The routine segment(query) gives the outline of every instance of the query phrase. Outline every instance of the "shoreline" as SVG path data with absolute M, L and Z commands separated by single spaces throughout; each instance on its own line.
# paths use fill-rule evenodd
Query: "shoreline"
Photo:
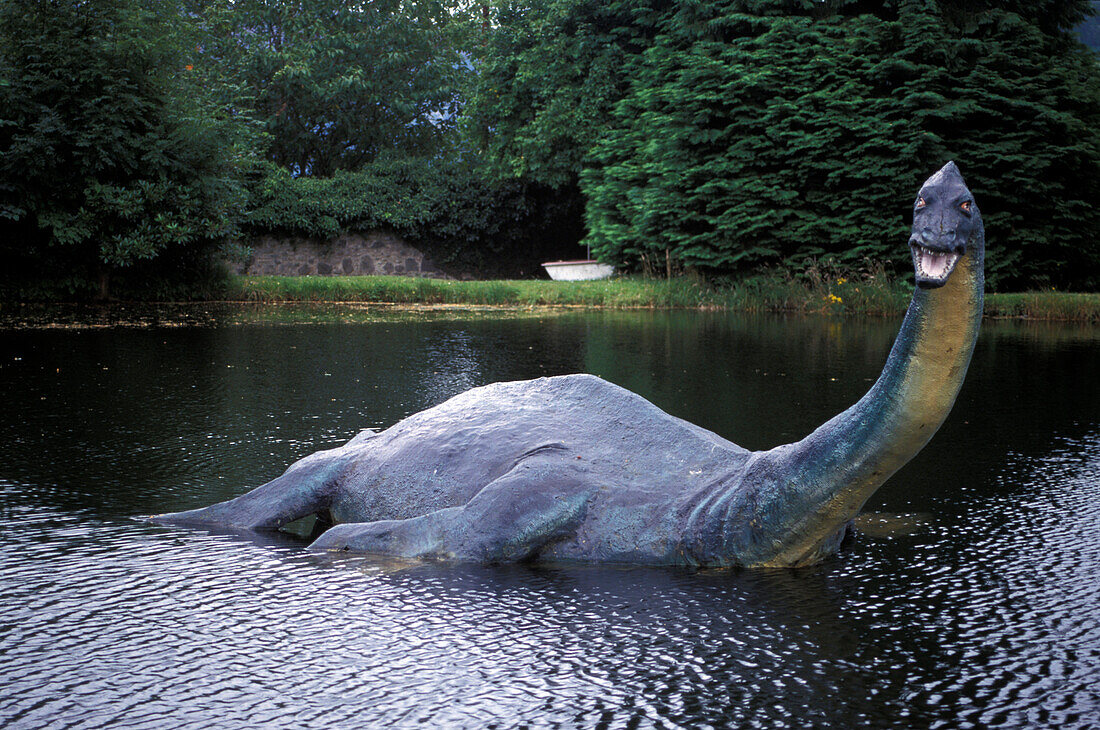
M 723 286 L 712 286 L 687 276 L 669 280 L 626 277 L 584 282 L 560 282 L 545 280 L 493 280 L 463 281 L 390 277 L 234 277 L 229 286 L 227 301 L 410 304 L 450 306 L 558 306 L 620 309 L 687 309 L 764 313 L 886 317 L 903 316 L 912 296 L 912 284 L 880 274 L 862 277 L 827 276 L 797 279 L 778 274 L 752 276 Z M 1100 293 L 1032 292 L 985 293 L 985 318 L 998 318 L 1100 323 Z
M 370 307 L 378 312 L 449 313 L 606 310 L 687 310 L 789 315 L 821 315 L 845 318 L 889 318 L 902 316 L 911 298 L 912 284 L 880 279 L 804 281 L 776 276 L 757 276 L 724 286 L 710 286 L 688 276 L 670 280 L 623 278 L 584 282 L 557 282 L 546 280 L 488 280 L 464 281 L 391 277 L 236 277 L 206 297 L 189 301 L 33 302 L 0 302 L 0 328 L 59 326 L 55 320 L 74 323 L 87 316 L 92 327 L 95 320 L 113 320 L 112 309 L 124 320 L 127 309 L 141 310 L 140 320 L 161 321 L 163 315 L 181 325 L 210 318 L 203 308 L 243 308 L 286 305 L 325 305 L 352 311 Z M 984 319 L 1100 324 L 1100 293 L 1036 291 L 1012 293 L 986 293 Z

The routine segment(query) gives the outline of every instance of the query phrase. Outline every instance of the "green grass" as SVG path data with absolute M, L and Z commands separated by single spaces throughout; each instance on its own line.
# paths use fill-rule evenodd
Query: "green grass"
M 985 315 L 993 317 L 1039 319 L 1100 323 L 1100 293 L 1075 293 L 1051 291 L 1036 291 L 1019 293 L 995 293 L 986 296 Z
M 228 299 L 263 302 L 305 302 L 326 301 L 529 306 L 566 305 L 596 306 L 620 308 L 657 307 L 663 308 L 700 307 L 711 303 L 716 293 L 686 279 L 678 279 L 671 282 L 630 278 L 590 282 L 560 282 L 527 280 L 456 281 L 387 276 L 339 277 L 306 276 L 302 277 L 251 276 L 234 278 L 227 293 Z
M 230 301 L 270 302 L 362 302 L 441 305 L 553 306 L 585 306 L 615 308 L 697 308 L 755 312 L 787 312 L 897 316 L 904 312 L 911 295 L 911 285 L 888 277 L 879 269 L 846 276 L 827 275 L 811 270 L 796 278 L 773 271 L 716 287 L 686 276 L 670 280 L 629 277 L 589 282 L 557 282 L 542 280 L 457 281 L 384 276 L 340 277 L 305 276 L 301 277 L 254 276 L 234 277 L 222 295 Z M 1052 292 L 987 293 L 986 316 L 1100 323 L 1100 294 Z

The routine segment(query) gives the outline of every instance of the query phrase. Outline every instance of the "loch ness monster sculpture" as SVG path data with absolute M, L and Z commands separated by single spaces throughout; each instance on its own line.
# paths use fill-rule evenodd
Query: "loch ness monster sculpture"
M 159 516 L 161 523 L 255 530 L 274 529 L 312 514 L 333 525 L 312 543 L 313 549 L 494 563 L 533 560 L 602 562 L 657 565 L 773 567 L 810 565 L 836 552 L 845 533 L 869 496 L 928 442 L 951 410 L 970 362 L 982 317 L 984 274 L 984 231 L 978 207 L 954 163 L 948 163 L 924 183 L 915 202 L 910 248 L 917 282 L 912 300 L 881 376 L 863 398 L 798 442 L 752 453 L 713 433 L 664 412 L 641 397 L 589 374 L 481 386 L 405 419 L 383 432 L 364 431 L 342 447 L 315 453 L 294 463 L 283 475 L 239 497 L 201 509 Z

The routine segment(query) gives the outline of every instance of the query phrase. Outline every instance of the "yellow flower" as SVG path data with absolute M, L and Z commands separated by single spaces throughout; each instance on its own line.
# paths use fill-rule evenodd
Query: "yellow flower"
M 845 278 L 840 278 L 837 280 L 837 284 L 840 285 L 847 283 L 847 279 Z

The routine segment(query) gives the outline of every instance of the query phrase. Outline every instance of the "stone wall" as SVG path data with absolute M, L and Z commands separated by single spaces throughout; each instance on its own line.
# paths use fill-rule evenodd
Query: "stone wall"
M 259 236 L 251 242 L 252 256 L 248 261 L 234 265 L 235 273 L 253 275 L 400 275 L 418 277 L 449 278 L 422 253 L 394 234 L 380 232 L 365 233 L 345 233 L 327 241 L 300 237 L 280 237 L 268 234 Z

